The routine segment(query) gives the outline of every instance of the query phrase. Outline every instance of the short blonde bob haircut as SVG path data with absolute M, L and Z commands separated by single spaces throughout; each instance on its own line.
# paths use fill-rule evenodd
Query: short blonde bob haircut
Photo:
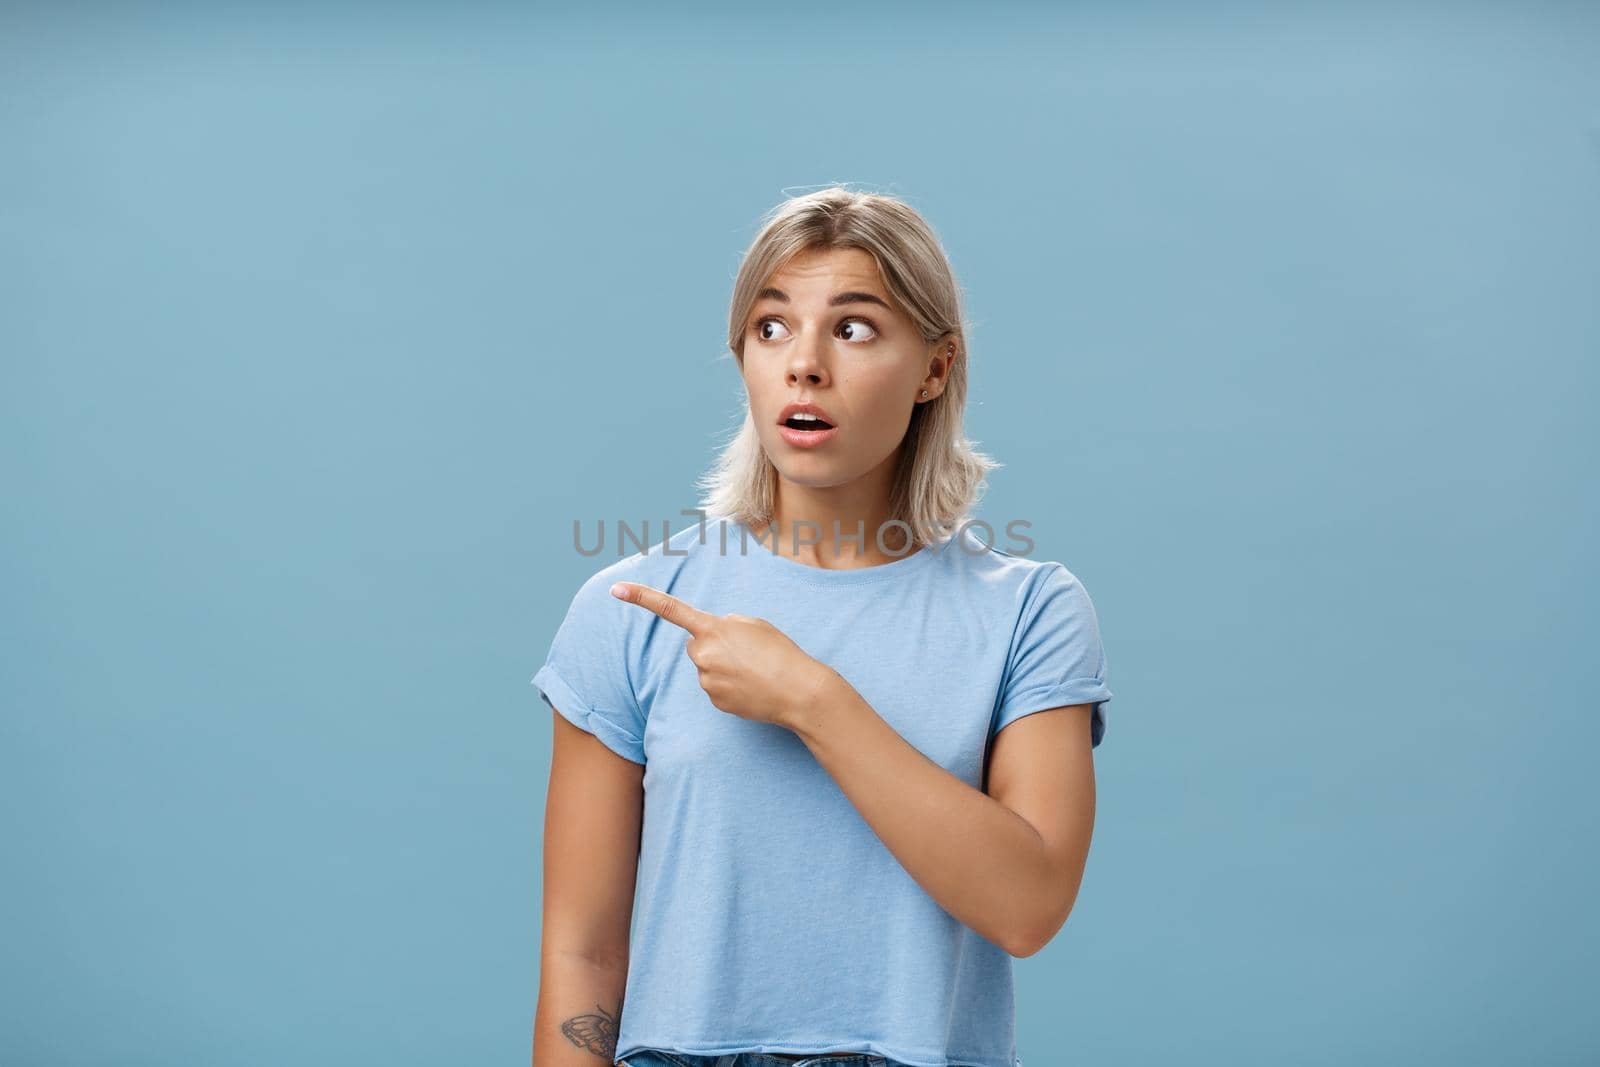
M 761 288 L 792 257 L 804 251 L 849 248 L 863 249 L 874 258 L 886 289 L 930 345 L 949 337 L 959 348 L 941 395 L 914 406 L 892 484 L 889 515 L 907 524 L 914 543 L 920 546 L 944 541 L 968 520 L 986 485 L 987 472 L 1004 465 L 974 449 L 963 429 L 969 358 L 960 290 L 940 243 L 919 212 L 890 195 L 853 191 L 836 186 L 785 200 L 770 211 L 743 259 L 733 286 L 727 344 L 742 373 L 746 322 Z M 762 447 L 744 386 L 744 422 L 697 485 L 703 492 L 700 507 L 711 516 L 734 519 L 760 534 L 774 518 L 777 470 Z

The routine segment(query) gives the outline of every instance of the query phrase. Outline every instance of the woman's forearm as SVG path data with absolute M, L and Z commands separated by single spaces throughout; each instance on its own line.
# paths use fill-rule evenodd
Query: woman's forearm
M 627 963 L 601 962 L 578 956 L 552 954 L 541 956 L 541 970 L 535 1020 L 532 1067 L 612 1067 L 627 975 Z
M 1037 949 L 1037 935 L 1060 912 L 1063 883 L 1042 838 L 1029 822 L 1008 807 L 939 766 L 899 735 L 844 678 L 830 669 L 816 690 L 786 716 L 783 724 L 798 735 L 913 879 L 951 915 L 1012 955 L 1027 955 Z

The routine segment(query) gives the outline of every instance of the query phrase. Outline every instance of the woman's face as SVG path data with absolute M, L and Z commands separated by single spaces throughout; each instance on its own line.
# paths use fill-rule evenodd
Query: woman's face
M 874 259 L 864 250 L 849 248 L 800 252 L 769 278 L 745 323 L 743 373 L 753 417 L 767 454 L 785 480 L 816 488 L 840 486 L 872 473 L 881 477 L 884 493 L 920 391 L 926 387 L 930 401 L 943 390 L 950 359 L 943 344 L 926 342 L 883 285 Z M 835 429 L 818 432 L 787 430 L 782 421 L 788 404 L 810 402 Z

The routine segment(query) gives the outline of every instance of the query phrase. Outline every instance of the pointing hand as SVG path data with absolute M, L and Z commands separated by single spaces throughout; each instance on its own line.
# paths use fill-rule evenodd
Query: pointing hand
M 715 707 L 745 719 L 787 725 L 796 709 L 803 709 L 833 670 L 804 652 L 794 641 L 767 620 L 739 614 L 716 615 L 701 610 L 676 597 L 640 583 L 618 582 L 611 587 L 611 595 L 650 611 L 690 633 L 685 650 L 699 672 L 699 682 Z

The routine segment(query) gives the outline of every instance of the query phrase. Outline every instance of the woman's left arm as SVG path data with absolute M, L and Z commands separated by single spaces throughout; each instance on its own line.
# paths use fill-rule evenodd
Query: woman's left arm
M 974 788 L 927 757 L 897 733 L 839 673 L 818 663 L 825 675 L 776 720 L 799 736 L 914 880 L 951 915 L 1015 957 L 1031 956 L 1047 944 L 1064 924 L 1076 900 L 1088 854 L 1095 813 L 1095 786 L 1091 742 L 1091 705 L 1075 705 L 1027 715 L 995 734 L 989 756 L 987 793 Z
M 1095 795 L 1089 705 L 1074 705 L 1026 715 L 997 732 L 990 747 L 986 794 L 932 761 L 897 733 L 836 670 L 809 655 L 769 621 L 740 614 L 715 615 L 639 582 L 618 582 L 611 593 L 682 628 L 690 635 L 685 648 L 714 707 L 747 719 L 783 725 L 800 737 L 907 872 L 951 915 L 1014 956 L 1029 956 L 1041 949 L 1063 925 L 1077 897 L 1092 833 Z

